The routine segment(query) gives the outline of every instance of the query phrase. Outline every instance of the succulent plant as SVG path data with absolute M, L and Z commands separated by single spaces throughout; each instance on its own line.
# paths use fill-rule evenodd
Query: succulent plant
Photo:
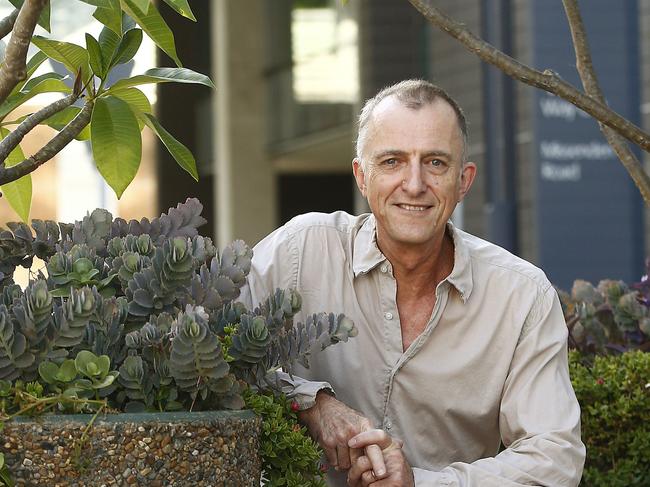
M 218 253 L 210 239 L 199 235 L 197 227 L 205 223 L 198 200 L 190 199 L 157 218 L 136 220 L 113 219 L 107 210 L 96 210 L 74 224 L 35 220 L 31 228 L 24 224 L 9 224 L 9 230 L 0 231 L 0 328 L 0 381 L 41 381 L 46 393 L 62 394 L 79 398 L 104 397 L 112 407 L 129 411 L 230 408 L 243 408 L 242 392 L 249 386 L 270 387 L 265 375 L 281 366 L 290 370 L 294 363 L 308 364 L 311 353 L 354 336 L 357 330 L 347 317 L 324 313 L 312 315 L 303 323 L 294 323 L 294 316 L 301 308 L 301 298 L 296 290 L 277 290 L 251 311 L 237 300 L 251 266 L 252 250 L 242 241 L 235 241 Z M 13 282 L 13 271 L 18 265 L 29 266 L 35 256 L 46 260 L 47 276 L 38 274 L 23 290 Z
M 587 281 L 577 280 L 574 284 L 570 295 L 560 290 L 559 294 L 570 333 L 570 345 L 586 353 L 596 354 L 619 353 L 628 350 L 638 349 L 650 351 L 650 300 L 641 292 L 645 289 L 644 281 L 630 287 L 622 281 L 610 280 L 603 280 L 595 287 Z

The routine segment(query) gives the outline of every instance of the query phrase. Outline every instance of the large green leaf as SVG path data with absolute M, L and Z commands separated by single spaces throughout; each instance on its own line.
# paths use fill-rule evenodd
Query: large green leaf
M 88 52 L 90 65 L 94 74 L 101 79 L 105 79 L 106 73 L 105 64 L 99 43 L 93 36 L 88 33 L 85 34 L 86 44 L 86 48 Z
M 134 113 L 137 117 L 140 130 L 144 127 L 145 121 L 141 114 L 146 113 L 152 113 L 152 107 L 146 95 L 140 90 L 136 88 L 126 88 L 120 90 L 112 91 L 111 95 L 115 96 L 128 103 Z
M 76 117 L 81 110 L 81 108 L 74 106 L 69 106 L 43 121 L 42 124 L 46 125 L 59 131 L 63 129 L 66 125 Z M 90 139 L 90 125 L 86 125 L 82 131 L 74 138 L 81 141 Z
M 16 93 L 22 89 L 29 81 L 29 79 L 43 62 L 49 58 L 40 50 L 33 55 L 27 63 L 26 68 L 26 81 L 23 83 L 18 83 L 13 89 L 10 94 L 10 96 Z
M 46 54 L 39 50 L 33 55 L 27 63 L 26 68 L 27 68 L 26 75 L 27 75 L 26 79 L 29 80 L 29 79 L 43 62 L 47 60 L 48 58 Z
M 38 24 L 45 29 L 48 33 L 51 31 L 50 26 L 50 2 L 48 2 L 42 10 L 38 20 Z M 24 0 L 9 0 L 14 7 L 19 8 L 24 4 Z
M 178 13 L 183 16 L 196 22 L 196 19 L 187 1 L 188 0 L 163 0 Z
M 200 84 L 214 89 L 214 85 L 209 77 L 186 68 L 155 68 L 146 71 L 143 75 L 138 75 L 117 81 L 110 89 L 109 91 L 115 90 L 138 85 L 152 83 L 172 82 Z
M 75 77 L 80 67 L 82 70 L 82 79 L 85 83 L 90 73 L 89 60 L 88 52 L 82 47 L 72 43 L 58 41 L 38 36 L 32 36 L 32 42 L 44 52 L 50 58 L 63 64 Z
M 95 2 L 103 5 L 98 5 L 97 8 L 93 14 L 93 17 L 112 31 L 118 36 L 122 36 L 122 10 L 120 6 L 119 0 L 105 0 L 104 2 Z M 83 0 L 87 3 L 94 4 L 89 1 Z
M 111 91 L 111 95 L 118 97 L 129 104 L 134 109 L 134 113 L 140 112 L 147 113 L 152 113 L 152 107 L 146 95 L 140 90 L 136 88 L 127 88 L 123 89 Z
M 48 77 L 40 80 L 41 76 L 30 80 L 30 84 L 33 80 L 34 85 L 29 87 L 28 91 L 21 91 L 7 98 L 0 106 L 0 120 L 2 120 L 15 109 L 38 94 L 54 92 L 69 93 L 72 91 L 62 80 L 55 77 Z M 49 76 L 53 75 L 58 76 L 53 73 L 49 73 L 42 76 Z
M 177 54 L 173 34 L 171 30 L 158 11 L 153 2 L 148 3 L 146 11 L 140 9 L 134 0 L 119 0 L 124 11 L 135 20 L 160 49 L 173 59 L 177 66 L 183 66 Z
M 145 12 L 146 12 L 150 3 L 152 3 L 152 0 L 132 0 L 132 2 L 140 11 Z
M 0 189 L 12 208 L 18 215 L 22 221 L 28 222 L 31 204 L 32 194 L 32 186 L 31 173 L 19 179 L 1 186 Z M 14 166 L 25 160 L 25 156 L 19 144 L 9 155 L 5 161 L 5 166 L 10 167 Z M 0 138 L 4 139 L 10 132 L 5 128 L 0 128 Z
M 197 181 L 199 180 L 195 160 L 189 149 L 173 137 L 159 122 L 152 114 L 143 114 L 145 122 L 150 129 L 154 131 L 181 168 L 187 172 Z
M 133 112 L 125 101 L 113 96 L 99 97 L 95 103 L 91 120 L 91 143 L 94 158 L 98 169 L 106 181 L 120 198 L 136 174 L 141 160 L 141 138 L 137 120 Z
M 135 55 L 140 47 L 142 40 L 142 29 L 129 29 L 124 35 L 111 61 L 111 66 L 119 64 L 124 64 L 130 61 Z
M 109 27 L 104 26 L 99 36 L 99 43 L 101 50 L 103 59 L 107 60 L 111 60 L 113 57 L 121 40 L 121 36 L 112 31 Z
M 68 78 L 68 76 L 62 75 L 58 73 L 54 72 L 49 72 L 32 78 L 27 81 L 22 87 L 20 91 L 24 93 L 28 92 L 41 83 L 42 81 L 47 79 L 64 80 Z

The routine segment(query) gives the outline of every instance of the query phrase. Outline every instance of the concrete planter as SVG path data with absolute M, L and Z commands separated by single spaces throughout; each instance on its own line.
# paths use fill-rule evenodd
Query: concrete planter
M 259 443 L 261 420 L 250 411 L 209 411 L 203 412 L 116 414 L 99 416 L 87 433 L 87 441 L 81 441 L 84 430 L 91 419 L 92 415 L 68 415 L 22 418 L 6 423 L 2 433 L 0 446 L 11 473 L 19 486 L 121 486 L 136 485 L 153 487 L 184 486 L 258 486 L 261 470 Z

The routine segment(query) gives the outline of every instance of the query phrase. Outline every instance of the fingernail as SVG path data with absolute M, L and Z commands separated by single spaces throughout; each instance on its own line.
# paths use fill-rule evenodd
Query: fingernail
M 349 440 L 348 444 L 350 447 L 354 447 L 357 443 L 357 440 L 353 438 Z
M 376 475 L 380 477 L 384 475 L 385 474 L 385 470 L 380 468 L 380 469 L 377 470 Z

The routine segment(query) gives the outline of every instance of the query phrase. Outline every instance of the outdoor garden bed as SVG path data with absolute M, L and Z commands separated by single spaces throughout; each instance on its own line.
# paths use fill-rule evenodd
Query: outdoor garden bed
M 69 415 L 45 416 L 33 419 L 18 418 L 5 424 L 2 441 L 2 449 L 17 486 L 47 485 L 60 487 L 113 485 L 182 486 L 259 486 L 261 467 L 259 452 L 260 418 L 249 411 L 207 411 L 203 412 L 116 414 L 99 416 L 89 428 L 93 415 Z

